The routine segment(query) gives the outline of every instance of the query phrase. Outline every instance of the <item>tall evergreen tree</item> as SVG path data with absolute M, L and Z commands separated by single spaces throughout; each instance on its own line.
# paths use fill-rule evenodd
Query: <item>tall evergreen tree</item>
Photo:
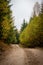
M 43 1 L 41 4 L 41 9 L 40 14 L 39 17 L 40 15 L 39 27 L 39 36 L 40 46 L 43 46 Z
M 21 31 L 19 32 L 21 32 L 26 28 L 27 24 L 25 20 L 24 18 L 23 23 L 21 27 Z
M 10 22 L 11 18 L 10 20 L 11 16 L 10 5 L 9 6 L 10 0 L 1 0 L 3 1 L 0 0 L 0 29 L 1 27 L 0 32 L 0 39 L 6 39 L 7 36 L 10 28 Z
M 26 28 L 22 33 L 20 36 L 20 42 L 25 46 L 32 47 L 39 46 L 43 46 L 43 2 L 41 5 L 41 10 L 40 15 L 33 17 L 30 21 L 30 22 Z
M 13 21 L 11 8 L 10 1 L 12 0 L 0 0 L 0 39 L 5 41 L 9 43 L 10 43 L 15 40 L 15 32 L 14 34 L 15 30 L 14 32 L 14 27 L 13 23 L 14 25 Z

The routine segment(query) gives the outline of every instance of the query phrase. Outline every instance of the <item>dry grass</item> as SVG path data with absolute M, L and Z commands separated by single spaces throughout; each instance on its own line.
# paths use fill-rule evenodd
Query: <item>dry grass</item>
M 5 44 L 4 42 L 0 41 L 0 51 L 5 51 L 10 49 L 10 45 Z

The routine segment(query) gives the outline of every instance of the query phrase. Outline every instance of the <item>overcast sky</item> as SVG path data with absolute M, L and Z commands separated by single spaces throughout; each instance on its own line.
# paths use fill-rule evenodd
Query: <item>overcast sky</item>
M 28 23 L 30 18 L 30 17 L 32 14 L 33 7 L 35 3 L 35 2 L 39 2 L 40 4 L 41 0 L 11 0 L 11 3 L 14 5 L 11 7 L 12 11 L 12 15 L 16 17 L 13 19 L 15 19 L 14 23 L 19 31 L 20 27 L 21 29 L 21 24 L 23 23 L 23 19 L 27 20 Z

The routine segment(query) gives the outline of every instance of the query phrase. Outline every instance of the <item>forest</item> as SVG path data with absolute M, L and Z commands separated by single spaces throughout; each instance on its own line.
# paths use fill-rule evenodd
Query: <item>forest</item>
M 26 22 L 24 18 L 22 25 L 21 24 L 21 28 L 19 32 L 17 28 L 16 27 L 15 25 L 14 27 L 14 23 L 12 15 L 11 6 L 12 6 L 14 5 L 10 4 L 10 0 L 0 0 L 0 42 L 1 40 L 4 44 L 9 44 L 7 45 L 14 44 L 19 44 L 25 47 L 43 47 L 43 1 L 40 5 L 37 1 L 35 4 L 33 10 L 33 12 L 30 18 L 29 23 Z M 1 42 L 0 43 L 0 48 L 1 46 Z

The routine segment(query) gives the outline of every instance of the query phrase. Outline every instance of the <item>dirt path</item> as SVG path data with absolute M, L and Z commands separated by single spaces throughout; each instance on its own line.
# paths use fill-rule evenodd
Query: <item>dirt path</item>
M 24 49 L 19 47 L 19 45 L 12 45 L 12 46 L 11 50 L 4 53 L 5 54 L 0 55 L 0 65 L 43 65 L 43 50 L 37 49 L 32 49 L 24 48 Z
M 24 62 L 24 56 L 25 58 L 24 50 L 17 45 L 12 45 L 12 49 L 8 52 L 7 51 L 7 56 L 5 52 L 5 56 L 4 54 L 2 59 L 0 59 L 0 65 L 25 65 Z
M 27 58 L 26 60 L 27 64 L 25 65 L 43 65 L 43 49 L 38 49 L 40 48 L 36 49 L 27 49 L 29 48 L 25 49 L 26 54 Z

